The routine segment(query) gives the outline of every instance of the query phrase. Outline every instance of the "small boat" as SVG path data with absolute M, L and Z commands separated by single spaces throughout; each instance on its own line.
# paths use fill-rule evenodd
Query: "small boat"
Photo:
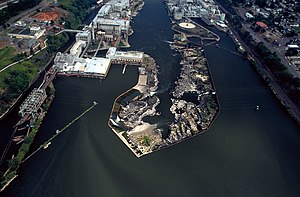
M 52 142 L 48 142 L 48 143 L 43 145 L 44 150 L 45 149 L 48 148 L 48 147 L 51 143 Z
M 259 106 L 258 104 L 255 108 L 256 111 L 258 111 L 260 107 Z

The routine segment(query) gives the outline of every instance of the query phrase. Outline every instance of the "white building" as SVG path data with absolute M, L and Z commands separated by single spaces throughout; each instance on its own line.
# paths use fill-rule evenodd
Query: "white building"
M 129 6 L 129 0 L 116 0 L 109 3 L 112 5 L 112 10 L 115 11 L 119 12 L 123 10 L 123 9 L 127 9 Z
M 75 43 L 70 50 L 70 54 L 76 56 L 74 57 L 79 57 L 82 52 L 82 50 L 86 47 L 86 43 L 88 42 L 81 40 L 76 41 Z
M 113 20 L 115 19 L 98 18 L 94 23 L 94 27 L 98 29 L 100 29 L 106 32 L 107 33 L 115 34 L 117 35 L 121 33 L 121 31 L 125 31 L 126 32 L 129 30 L 130 24 L 129 20 L 117 19 Z
M 37 32 L 41 30 L 41 27 L 37 26 L 31 26 L 30 28 L 30 32 L 36 33 Z
M 100 58 L 96 57 L 90 58 L 80 58 L 75 56 L 71 54 L 62 53 L 58 52 L 54 60 L 54 64 L 53 67 L 57 69 L 59 73 L 60 74 L 71 75 L 86 77 L 105 78 L 110 68 L 111 62 L 111 60 L 106 58 Z
M 39 28 L 30 28 L 24 29 L 23 30 L 17 33 L 13 32 L 6 34 L 9 36 L 20 39 L 38 39 L 45 34 L 46 29 L 41 29 L 41 27 L 38 31 L 37 29 Z M 31 29 L 32 29 L 34 30 L 32 31 Z
M 117 51 L 115 47 L 110 47 L 107 52 L 106 57 L 107 58 L 112 60 L 116 62 L 118 62 L 125 63 L 123 62 L 132 63 L 139 63 L 143 62 L 144 52 L 132 51 Z
M 96 17 L 94 18 L 100 18 L 108 15 L 112 9 L 112 6 L 110 4 L 106 4 L 101 7 L 101 8 L 98 12 Z
M 89 31 L 84 31 L 86 32 L 81 32 L 76 34 L 76 42 L 80 40 L 83 41 L 90 42 L 91 40 L 91 32 Z
M 185 13 L 183 9 L 178 7 L 175 7 L 173 14 L 174 14 L 174 19 L 177 20 L 181 20 L 183 18 L 184 14 Z

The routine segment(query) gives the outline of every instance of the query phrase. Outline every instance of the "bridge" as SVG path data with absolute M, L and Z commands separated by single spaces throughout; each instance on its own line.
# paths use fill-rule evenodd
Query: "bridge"
M 66 29 L 62 30 L 66 32 L 80 33 L 84 32 L 86 31 L 80 30 Z
M 55 34 L 56 35 L 58 35 L 64 32 L 77 33 L 81 33 L 86 31 L 80 30 L 66 29 L 64 29 L 60 31 Z

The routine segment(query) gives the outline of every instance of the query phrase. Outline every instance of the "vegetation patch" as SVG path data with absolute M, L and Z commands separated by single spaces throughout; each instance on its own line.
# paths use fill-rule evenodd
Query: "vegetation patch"
M 59 3 L 61 8 L 69 12 L 69 14 L 66 21 L 65 26 L 67 28 L 77 29 L 79 25 L 83 20 L 87 14 L 88 9 L 94 4 L 97 2 L 94 0 L 59 0 L 58 3 Z
M 15 59 L 14 59 L 16 51 L 13 47 L 7 46 L 7 47 L 0 49 L 0 69 L 1 69 L 10 64 L 14 62 Z
M 2 114 L 11 107 L 12 104 L 26 88 L 27 88 L 31 81 L 33 81 L 41 70 L 44 69 L 45 64 L 50 58 L 50 54 L 45 50 L 44 50 L 30 59 L 26 60 L 11 67 L 0 73 L 0 114 Z

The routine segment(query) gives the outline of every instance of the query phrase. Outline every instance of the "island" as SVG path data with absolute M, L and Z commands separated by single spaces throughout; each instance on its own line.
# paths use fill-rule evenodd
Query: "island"
M 169 124 L 168 132 L 168 136 L 164 138 L 159 124 L 152 124 L 143 120 L 147 116 L 158 116 L 161 114 L 155 110 L 160 102 L 159 98 L 156 94 L 159 84 L 158 78 L 159 68 L 154 59 L 148 55 L 144 54 L 143 60 L 139 65 L 139 77 L 136 85 L 119 96 L 115 99 L 108 124 L 115 133 L 137 157 L 140 157 L 175 144 L 201 133 L 207 131 L 219 112 L 218 100 L 211 76 L 206 58 L 202 47 L 188 40 L 188 38 L 196 37 L 202 40 L 209 40 L 216 43 L 220 39 L 217 35 L 203 27 L 187 19 L 187 21 L 171 19 L 173 23 L 172 29 L 178 33 L 174 35 L 174 40 L 170 43 L 170 47 L 181 55 L 182 59 L 180 63 L 182 66 L 179 78 L 175 83 L 175 88 L 170 94 L 172 104 L 170 108 L 171 113 L 174 114 L 174 121 Z

